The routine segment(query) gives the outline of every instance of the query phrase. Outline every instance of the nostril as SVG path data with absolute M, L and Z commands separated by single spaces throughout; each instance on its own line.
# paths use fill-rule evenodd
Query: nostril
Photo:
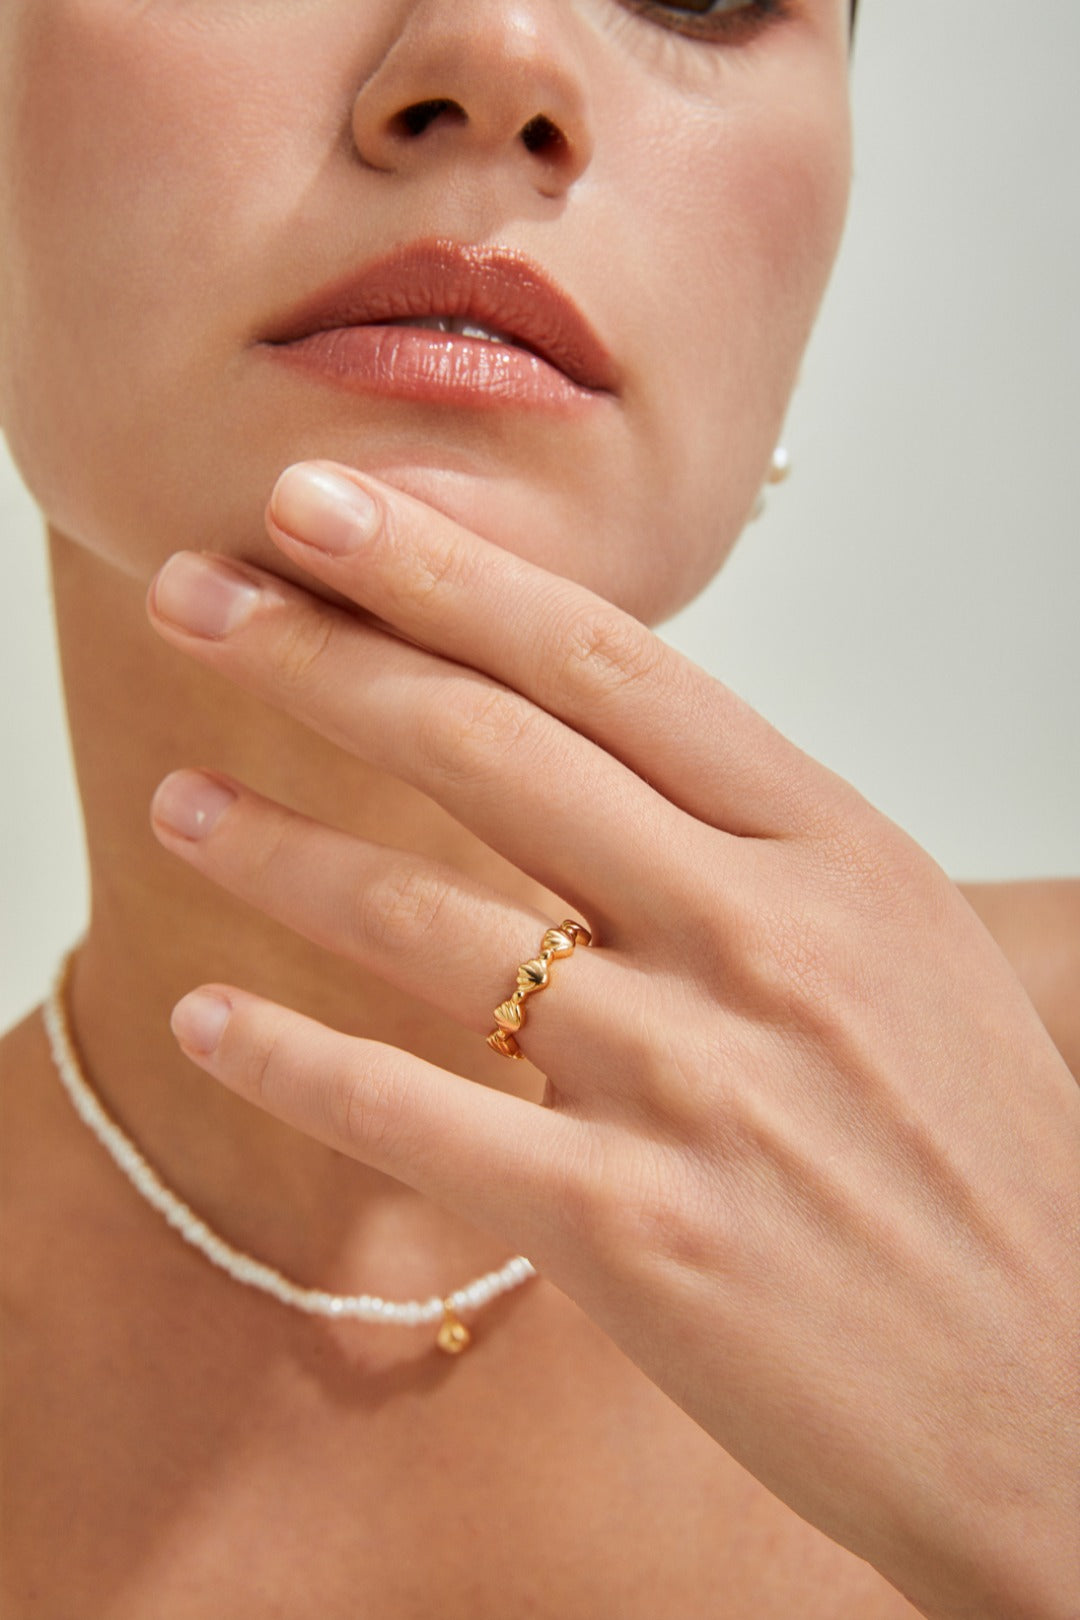
M 433 98 L 412 104 L 396 114 L 391 121 L 391 127 L 396 133 L 411 137 L 421 135 L 438 119 L 445 116 L 453 123 L 468 124 L 468 116 L 460 104 L 448 98 Z M 568 143 L 564 134 L 547 115 L 538 114 L 529 119 L 520 130 L 520 138 L 529 152 L 554 157 L 558 156 L 567 149 Z
M 419 102 L 403 110 L 395 116 L 393 122 L 400 131 L 411 136 L 421 134 L 427 129 L 432 122 L 446 112 L 454 122 L 466 122 L 466 115 L 458 104 L 445 98 Z
M 566 144 L 565 136 L 551 120 L 544 115 L 536 115 L 521 129 L 521 139 L 530 152 L 554 155 L 562 151 Z

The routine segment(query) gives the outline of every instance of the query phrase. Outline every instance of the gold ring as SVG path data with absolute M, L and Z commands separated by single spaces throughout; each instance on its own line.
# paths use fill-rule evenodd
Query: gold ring
M 593 936 L 582 924 L 572 920 L 565 920 L 556 928 L 550 928 L 544 934 L 538 955 L 520 965 L 517 971 L 517 986 L 509 998 L 493 1011 L 497 1026 L 486 1038 L 487 1044 L 506 1057 L 521 1058 L 525 1056 L 515 1038 L 525 1021 L 524 1001 L 526 997 L 546 987 L 549 982 L 549 967 L 552 960 L 571 955 L 577 944 L 591 945 Z

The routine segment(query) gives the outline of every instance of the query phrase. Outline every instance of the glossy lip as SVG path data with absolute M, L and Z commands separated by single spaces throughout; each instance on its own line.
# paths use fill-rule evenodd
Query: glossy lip
M 409 243 L 332 283 L 290 310 L 261 341 L 271 346 L 298 344 L 320 333 L 371 325 L 393 329 L 395 338 L 404 339 L 416 329 L 394 328 L 394 320 L 436 315 L 464 318 L 507 334 L 525 351 L 559 372 L 577 388 L 595 393 L 619 393 L 622 379 L 614 360 L 575 303 L 541 270 L 519 251 L 500 246 L 462 245 L 443 237 Z M 507 346 L 458 338 L 459 347 L 498 349 L 504 354 L 518 354 Z M 445 346 L 451 335 L 419 330 L 415 337 L 440 340 Z

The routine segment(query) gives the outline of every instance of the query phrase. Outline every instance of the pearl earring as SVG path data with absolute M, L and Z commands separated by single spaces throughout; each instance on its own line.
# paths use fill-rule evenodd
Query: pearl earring
M 765 482 L 766 486 L 782 484 L 789 477 L 791 470 L 791 461 L 789 453 L 784 445 L 778 445 L 773 452 Z M 766 491 L 764 487 L 758 494 L 750 515 L 751 522 L 758 519 L 766 508 Z

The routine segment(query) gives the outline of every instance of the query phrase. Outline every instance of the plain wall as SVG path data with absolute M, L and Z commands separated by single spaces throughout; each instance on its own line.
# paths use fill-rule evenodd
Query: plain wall
M 957 879 L 1066 875 L 1080 872 L 1080 637 L 1080 560 L 1076 532 L 1080 367 L 1080 122 L 1075 111 L 1080 13 L 1073 0 L 1048 0 L 1037 9 L 971 0 L 866 0 L 855 57 L 857 175 L 847 241 L 793 408 L 787 439 L 795 462 L 791 482 L 771 494 L 767 517 L 749 528 L 716 584 L 663 632 L 906 829 Z M 86 907 L 85 864 L 57 681 L 39 515 L 6 456 L 0 456 L 0 761 L 0 1027 L 40 999 L 59 954 L 82 931 Z

